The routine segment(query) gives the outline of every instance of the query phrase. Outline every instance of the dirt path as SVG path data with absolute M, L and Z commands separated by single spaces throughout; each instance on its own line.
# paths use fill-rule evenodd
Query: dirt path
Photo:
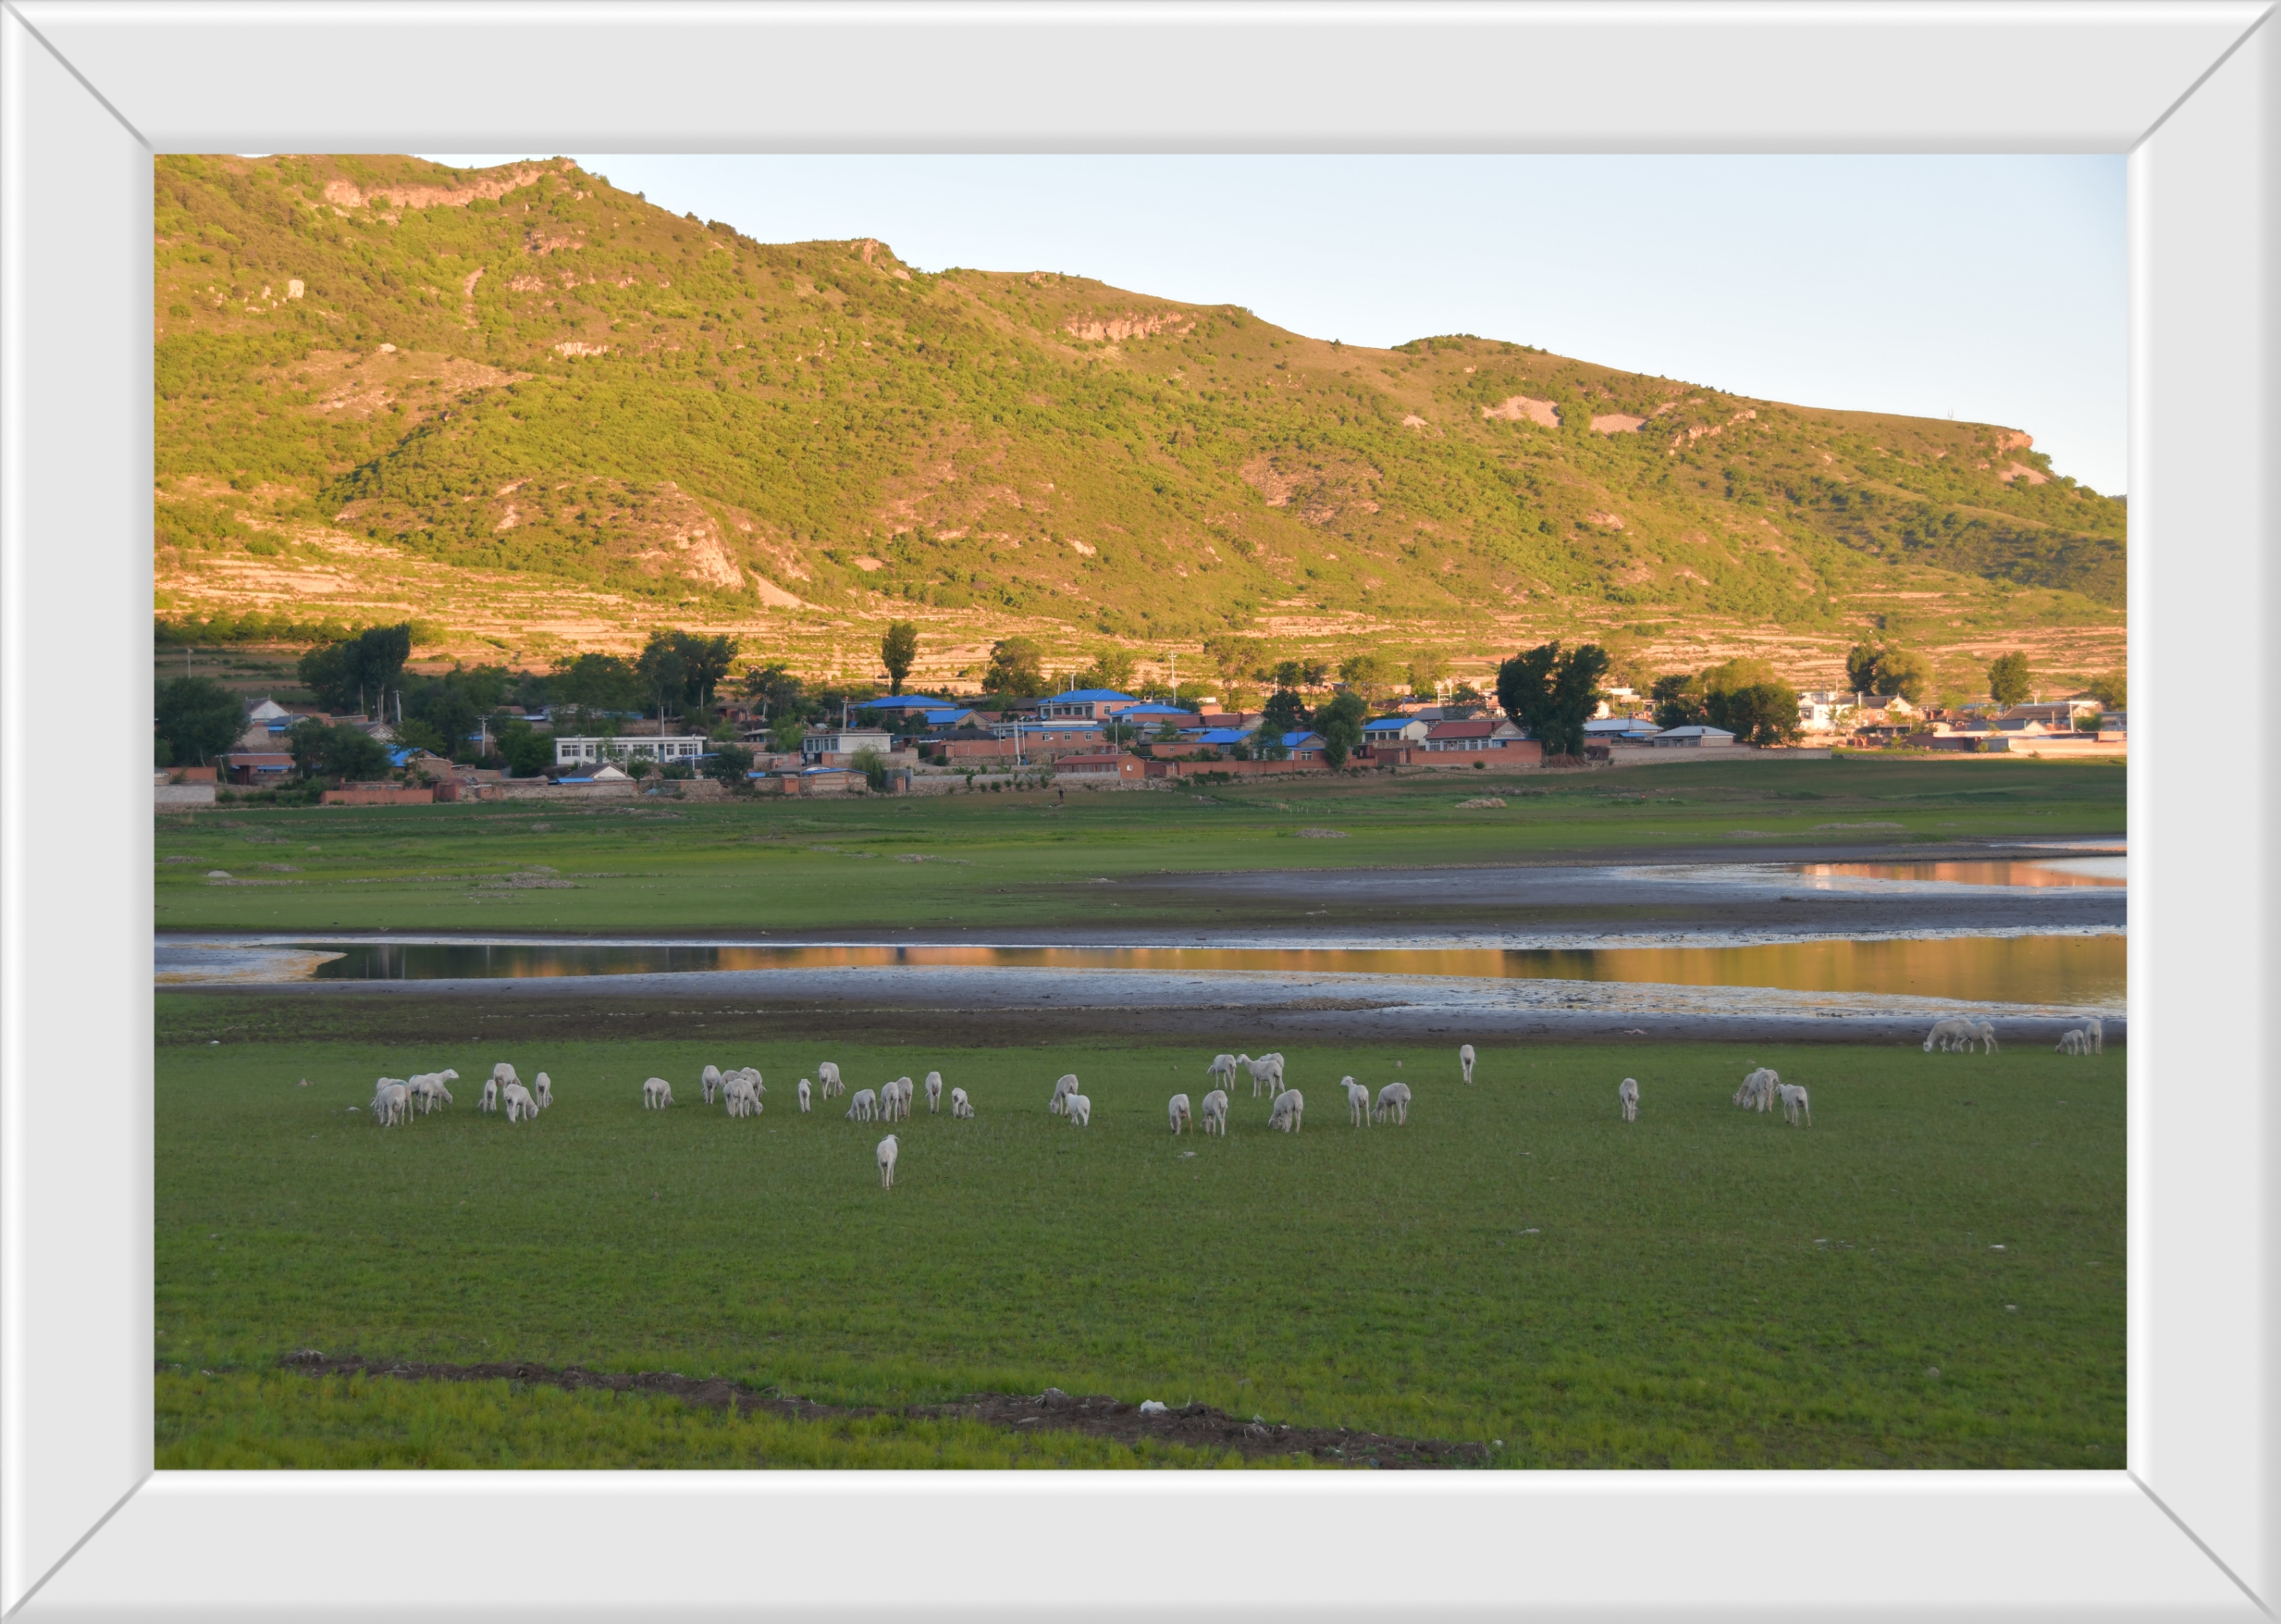
M 978 1395 L 963 1403 L 896 1409 L 831 1406 L 720 1379 L 698 1380 L 670 1373 L 619 1373 L 514 1363 L 452 1364 L 371 1361 L 305 1352 L 284 1357 L 282 1365 L 313 1375 L 360 1374 L 416 1380 L 472 1381 L 500 1380 L 564 1388 L 662 1395 L 707 1407 L 812 1421 L 895 1414 L 919 1419 L 966 1419 L 1010 1430 L 1032 1427 L 1080 1433 L 1130 1444 L 1147 1440 L 1205 1450 L 1234 1450 L 1249 1459 L 1305 1455 L 1323 1464 L 1390 1469 L 1448 1468 L 1488 1465 L 1491 1450 L 1483 1443 L 1399 1438 L 1331 1427 L 1295 1427 L 1241 1419 L 1210 1405 L 1192 1404 L 1144 1416 L 1137 1405 L 1104 1396 L 1073 1396 L 1052 1388 L 1040 1396 Z

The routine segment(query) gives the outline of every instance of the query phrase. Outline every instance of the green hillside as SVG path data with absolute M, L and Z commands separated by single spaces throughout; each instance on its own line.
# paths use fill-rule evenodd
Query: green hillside
M 457 172 L 409 158 L 162 158 L 156 162 L 157 537 L 161 610 L 222 592 L 219 564 L 415 561 L 615 592 L 703 617 L 808 606 L 843 614 L 901 604 L 985 611 L 1115 635 L 1187 638 L 1280 615 L 1357 611 L 1379 623 L 1524 611 L 1548 618 L 1705 616 L 1834 634 L 1901 593 L 1936 593 L 1976 624 L 2116 623 L 2123 598 L 2124 506 L 2057 476 L 2022 434 L 1995 427 L 1790 406 L 1460 335 L 1373 351 L 1290 334 L 1233 306 L 1184 305 L 1053 273 L 916 272 L 877 242 L 766 244 L 653 206 L 565 161 Z

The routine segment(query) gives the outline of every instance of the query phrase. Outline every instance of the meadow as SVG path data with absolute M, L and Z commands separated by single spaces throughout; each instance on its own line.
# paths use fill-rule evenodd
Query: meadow
M 304 1376 L 275 1368 L 287 1352 L 715 1374 L 832 1404 L 896 1405 L 1048 1388 L 1211 1404 L 1272 1420 L 1495 1442 L 1510 1466 L 2120 1466 L 2124 1436 L 2124 1062 L 2020 1048 L 1985 1057 L 1833 1047 L 1532 1045 L 1486 1048 L 1472 1088 L 1442 1050 L 1287 1046 L 1292 1079 L 1311 1102 L 1302 1134 L 1272 1134 L 1245 1087 L 1226 1141 L 1171 1136 L 1164 1102 L 1177 1089 L 1201 1099 L 1213 1043 L 1027 1043 L 983 1049 L 687 1032 L 630 1047 L 607 1032 L 545 1046 L 341 1042 L 306 1001 L 305 1032 L 211 1043 L 212 998 L 162 996 L 157 1079 L 157 1344 L 160 1465 L 1203 1465 L 1209 1458 L 882 1417 L 828 1427 L 700 1414 L 670 1399 Z M 830 1056 L 858 1087 L 934 1068 L 974 1095 L 978 1118 L 913 1117 L 893 1191 L 880 1190 L 871 1156 L 882 1129 L 795 1111 L 793 1084 Z M 450 1065 L 463 1074 L 455 1108 L 392 1131 L 365 1116 L 373 1078 Z M 499 1058 L 553 1079 L 557 1104 L 514 1129 L 474 1110 L 477 1079 Z M 766 1114 L 738 1122 L 695 1102 L 706 1061 L 759 1065 L 769 1082 Z M 1418 1094 L 1408 1127 L 1349 1128 L 1336 1079 L 1349 1071 L 1372 1086 L 1402 1076 Z M 1812 1128 L 1734 1109 L 1728 1095 L 1761 1063 L 1813 1092 Z M 1094 1102 L 1092 1128 L 1076 1131 L 1043 1109 L 1062 1071 L 1076 1071 Z M 673 1080 L 680 1105 L 646 1113 L 638 1087 L 651 1073 Z M 1620 1121 L 1614 1087 L 1627 1075 L 1643 1086 L 1641 1119 Z
M 1165 889 L 1108 902 L 1086 886 L 1096 878 L 1265 869 L 1354 869 L 1638 856 L 1660 848 L 1744 859 L 1755 849 L 2122 835 L 2124 771 L 2114 763 L 1836 760 L 1629 768 L 1586 773 L 1381 775 L 1209 785 L 1162 793 L 960 793 L 945 797 L 623 802 L 330 808 L 230 806 L 157 819 L 155 919 L 159 929 L 732 932 L 924 927 L 967 930 L 1179 924 L 1301 923 L 1328 930 L 1350 916 L 1341 904 L 1239 902 Z M 1327 826 L 1343 839 L 1302 836 Z

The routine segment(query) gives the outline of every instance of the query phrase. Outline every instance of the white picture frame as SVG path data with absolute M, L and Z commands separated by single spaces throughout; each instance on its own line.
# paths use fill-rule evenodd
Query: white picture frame
M 148 4 L 17 0 L 0 5 L 0 1616 L 17 1618 L 913 1616 L 1519 1613 L 1534 1617 L 2269 1618 L 2281 1591 L 2274 1068 L 2274 746 L 2260 715 L 2214 735 L 2197 677 L 2258 691 L 2275 617 L 2277 29 L 2264 0 L 2217 4 Z M 502 151 L 2127 151 L 2131 254 L 2130 1034 L 2129 1467 L 2082 1473 L 152 1473 L 151 823 L 140 755 L 96 746 L 54 756 L 58 692 L 90 739 L 148 700 L 139 651 L 151 615 L 152 152 Z

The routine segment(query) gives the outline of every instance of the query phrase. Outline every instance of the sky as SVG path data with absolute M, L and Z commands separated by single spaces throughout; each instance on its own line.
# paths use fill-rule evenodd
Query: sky
M 722 220 L 762 242 L 878 238 L 919 269 L 1057 270 L 1183 303 L 1234 304 L 1298 334 L 1374 346 L 1460 331 L 1752 397 L 1825 407 L 1955 418 L 2027 430 L 2061 471 L 2105 493 L 2127 488 L 2125 160 L 2113 156 L 599 155 L 569 154 L 587 169 L 675 213 Z M 460 166 L 552 154 L 427 154 Z

